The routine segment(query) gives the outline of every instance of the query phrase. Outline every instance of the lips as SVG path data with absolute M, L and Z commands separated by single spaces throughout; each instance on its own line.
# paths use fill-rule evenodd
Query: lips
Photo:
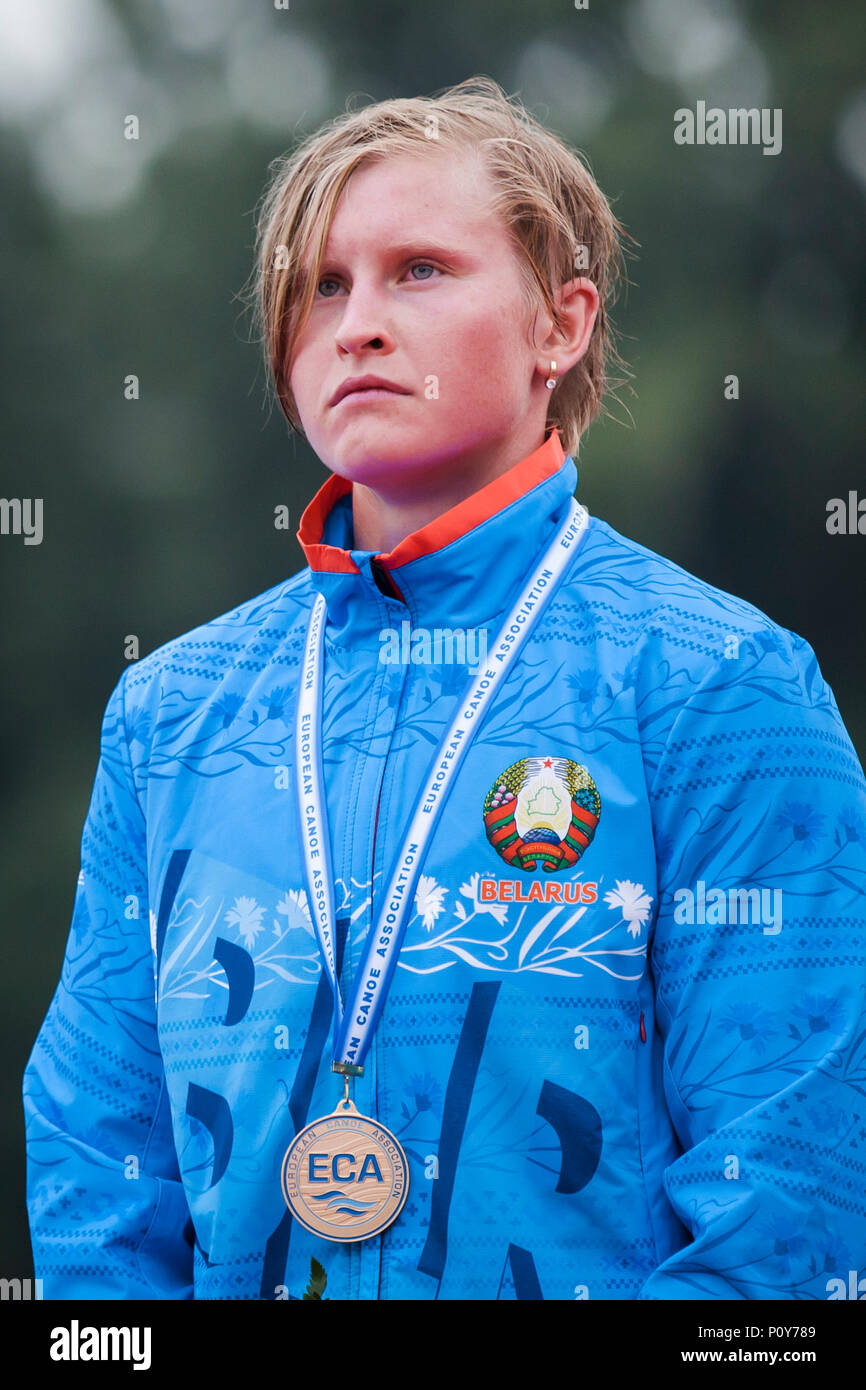
M 397 384 L 378 377 L 368 376 L 347 379 L 338 387 L 331 400 L 329 405 L 334 406 L 349 395 L 363 392 L 369 390 L 385 390 L 397 394 L 409 394 L 408 390 Z

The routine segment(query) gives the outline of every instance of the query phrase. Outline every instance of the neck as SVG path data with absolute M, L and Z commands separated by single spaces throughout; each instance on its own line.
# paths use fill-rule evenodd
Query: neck
M 469 465 L 464 458 L 453 464 L 444 479 L 427 473 L 413 490 L 407 491 L 404 480 L 398 489 L 387 485 L 372 487 L 353 482 L 352 504 L 354 547 L 361 550 L 387 554 L 408 536 L 460 503 L 503 474 L 543 443 L 545 431 L 541 429 L 523 444 L 510 437 L 506 444 Z

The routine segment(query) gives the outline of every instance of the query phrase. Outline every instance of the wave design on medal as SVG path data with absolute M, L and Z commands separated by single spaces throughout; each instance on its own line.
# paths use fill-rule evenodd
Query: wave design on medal
M 318 1194 L 311 1197 L 312 1202 L 332 1208 L 336 1213 L 357 1216 L 362 1216 L 379 1204 L 376 1200 L 367 1202 L 345 1193 L 338 1191 Z M 349 1203 L 352 1205 L 332 1205 L 335 1203 Z

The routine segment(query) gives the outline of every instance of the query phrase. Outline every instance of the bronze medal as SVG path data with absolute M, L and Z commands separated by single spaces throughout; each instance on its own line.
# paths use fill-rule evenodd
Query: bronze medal
M 344 1242 L 364 1240 L 381 1234 L 398 1216 L 407 1198 L 409 1175 L 405 1153 L 395 1136 L 379 1122 L 359 1113 L 352 1101 L 345 1097 L 333 1112 L 315 1121 L 299 1131 L 285 1153 L 281 1173 L 282 1193 L 294 1217 L 309 1231 L 330 1240 Z

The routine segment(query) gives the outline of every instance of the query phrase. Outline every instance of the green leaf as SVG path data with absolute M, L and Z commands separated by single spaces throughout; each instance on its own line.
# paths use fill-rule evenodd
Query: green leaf
M 319 1261 L 311 1257 L 311 1277 L 302 1301 L 314 1300 L 331 1301 L 323 1298 L 324 1291 L 327 1285 L 327 1275 Z

